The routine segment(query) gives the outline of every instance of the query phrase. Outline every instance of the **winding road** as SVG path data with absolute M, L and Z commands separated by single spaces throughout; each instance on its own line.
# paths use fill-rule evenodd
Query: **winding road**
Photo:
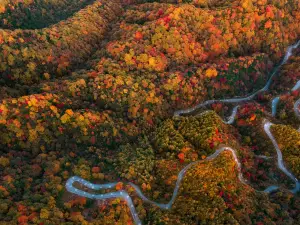
M 265 86 L 261 89 L 246 97 L 240 97 L 225 99 L 212 100 L 208 100 L 202 103 L 188 109 L 179 110 L 174 112 L 174 116 L 179 116 L 183 114 L 188 114 L 198 109 L 215 103 L 237 103 L 246 102 L 252 100 L 259 94 L 263 92 L 268 90 L 271 84 L 272 80 L 279 70 L 287 61 L 292 54 L 293 50 L 299 47 L 300 43 L 300 39 L 298 42 L 288 47 L 288 48 L 285 55 L 283 60 L 281 62 L 273 71 Z
M 127 204 L 130 209 L 132 217 L 134 220 L 136 225 L 140 225 L 142 224 L 139 218 L 134 205 L 132 199 L 127 192 L 123 190 L 109 193 L 105 194 L 92 194 L 81 190 L 74 187 L 72 183 L 77 182 L 93 190 L 110 189 L 115 187 L 117 183 L 99 184 L 93 184 L 88 181 L 77 176 L 73 176 L 67 180 L 66 185 L 66 189 L 70 192 L 77 195 L 88 198 L 98 200 L 103 200 L 113 198 L 120 198 L 124 200 Z M 240 181 L 244 184 L 246 183 L 241 172 L 241 165 L 237 157 L 235 150 L 229 147 L 223 147 L 219 149 L 214 153 L 206 158 L 206 159 L 193 162 L 189 164 L 185 167 L 179 172 L 175 187 L 170 201 L 166 204 L 162 203 L 158 203 L 151 200 L 146 197 L 138 186 L 130 182 L 127 184 L 135 189 L 137 195 L 145 202 L 149 203 L 158 207 L 161 209 L 167 210 L 171 209 L 172 206 L 178 194 L 179 189 L 183 178 L 188 169 L 189 169 L 196 164 L 216 158 L 218 155 L 224 151 L 228 151 L 232 153 L 233 156 L 236 163 L 239 174 L 238 175 Z
M 92 194 L 74 187 L 73 184 L 77 182 L 93 190 L 110 189 L 115 187 L 117 183 L 99 184 L 94 184 L 77 176 L 73 176 L 66 181 L 66 189 L 73 194 L 92 199 L 103 200 L 114 198 L 120 198 L 125 201 L 130 209 L 131 215 L 136 225 L 141 225 L 142 223 L 138 215 L 132 200 L 128 193 L 124 190 L 117 191 L 104 194 Z M 238 178 L 244 185 L 248 185 L 241 172 L 241 164 L 239 161 L 235 150 L 230 147 L 223 147 L 218 149 L 214 153 L 203 160 L 196 161 L 191 163 L 186 166 L 179 172 L 178 176 L 171 200 L 167 203 L 159 203 L 151 200 L 146 197 L 138 186 L 130 182 L 127 184 L 135 189 L 136 194 L 144 201 L 165 210 L 170 210 L 177 196 L 183 178 L 188 169 L 189 169 L 196 164 L 214 159 L 221 153 L 228 150 L 233 155 L 238 171 Z M 200 108 L 217 102 L 226 103 L 240 103 L 251 100 L 260 93 L 268 90 L 273 78 L 277 73 L 281 66 L 286 63 L 291 55 L 293 50 L 299 47 L 300 43 L 300 40 L 293 45 L 289 46 L 281 63 L 275 68 L 265 86 L 261 89 L 252 94 L 247 97 L 215 100 L 209 100 L 205 102 L 188 109 L 183 110 L 179 110 L 174 113 L 174 116 L 178 116 L 190 113 Z M 281 151 L 276 140 L 275 139 L 270 130 L 272 125 L 273 124 L 266 120 L 264 122 L 264 130 L 272 142 L 276 150 L 278 168 L 292 180 L 295 182 L 295 188 L 289 191 L 295 193 L 300 191 L 300 184 L 298 179 L 285 167 Z M 228 120 L 223 122 L 227 124 L 231 124 L 234 122 L 239 106 L 239 104 L 233 108 L 232 113 Z M 280 97 L 276 97 L 272 102 L 272 115 L 276 116 L 276 107 Z M 300 107 L 300 99 L 295 102 L 294 109 L 295 113 L 300 119 L 299 105 Z M 272 192 L 278 189 L 280 187 L 272 185 L 265 189 L 263 192 L 268 193 Z M 292 91 L 300 88 L 300 81 L 298 81 Z
M 279 96 L 275 97 L 272 101 L 272 116 L 275 117 L 277 112 L 277 106 L 280 100 L 280 97 Z M 290 94 L 295 91 L 299 90 L 300 86 L 300 81 L 298 81 L 295 85 L 287 94 Z M 297 107 L 299 107 L 299 103 L 295 102 L 295 105 L 294 105 L 296 108 L 294 108 L 295 113 L 298 117 L 299 109 L 298 111 Z

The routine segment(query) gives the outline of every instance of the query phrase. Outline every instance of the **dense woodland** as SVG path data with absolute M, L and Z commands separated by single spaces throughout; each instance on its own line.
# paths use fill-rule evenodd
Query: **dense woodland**
M 119 182 L 114 190 L 126 190 L 131 197 L 142 223 L 154 225 L 230 224 L 277 225 L 300 224 L 300 194 L 288 191 L 296 185 L 278 168 L 276 150 L 264 130 L 263 124 L 266 119 L 275 124 L 270 128 L 283 155 L 284 164 L 296 177 L 300 179 L 300 115 L 296 113 L 295 103 L 300 97 L 299 90 L 290 91 L 300 79 L 300 47 L 293 50 L 293 54 L 274 76 L 269 89 L 261 92 L 250 101 L 244 102 L 240 105 L 233 124 L 224 123 L 236 104 L 217 102 L 198 109 L 186 115 L 174 116 L 175 111 L 192 107 L 207 100 L 246 96 L 264 87 L 270 77 L 282 60 L 289 46 L 300 40 L 300 2 L 296 0 L 166 0 L 160 1 L 134 0 L 3 0 L 0 4 L 0 225 L 16 225 L 39 224 L 130 225 L 134 223 L 126 202 L 122 199 L 92 200 L 68 192 L 65 187 L 66 180 L 75 174 L 94 183 Z M 235 160 L 229 152 L 223 152 L 215 159 L 198 163 L 188 170 L 181 183 L 178 195 L 171 210 L 164 210 L 143 201 L 126 182 L 132 182 L 141 188 L 144 194 L 155 201 L 165 203 L 170 200 L 180 171 L 188 164 L 208 157 L 222 146 L 229 146 L 235 149 L 242 168 L 238 171 Z M 272 116 L 271 102 L 276 96 L 280 96 L 276 115 Z M 276 185 L 280 187 L 277 191 L 268 194 L 261 191 L 271 185 Z M 247 186 L 238 179 L 240 171 L 247 182 Z

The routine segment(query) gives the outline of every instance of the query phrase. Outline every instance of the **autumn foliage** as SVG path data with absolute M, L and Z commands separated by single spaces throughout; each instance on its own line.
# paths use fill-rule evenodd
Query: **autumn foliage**
M 126 190 L 132 198 L 138 214 L 144 224 L 188 225 L 197 223 L 214 224 L 299 224 L 299 197 L 286 191 L 293 185 L 285 175 L 280 172 L 274 163 L 276 153 L 272 144 L 267 138 L 261 126 L 264 118 L 283 124 L 271 128 L 282 150 L 285 164 L 296 176 L 300 175 L 298 118 L 293 111 L 294 102 L 300 98 L 299 91 L 290 92 L 291 87 L 300 79 L 300 51 L 295 49 L 294 54 L 273 79 L 269 91 L 263 91 L 250 102 L 242 102 L 232 125 L 224 124 L 235 104 L 217 102 L 201 107 L 188 115 L 173 117 L 174 111 L 189 108 L 210 99 L 221 99 L 239 96 L 247 96 L 264 87 L 271 73 L 283 57 L 288 46 L 296 42 L 300 35 L 300 2 L 296 0 L 165 0 L 158 1 L 138 0 L 60 0 L 3 0 L 0 6 L 0 224 L 37 224 L 134 225 L 127 203 L 121 199 L 91 200 L 67 192 L 64 186 L 69 177 L 76 175 L 95 183 L 116 182 L 116 186 L 108 190 L 93 191 L 76 184 L 78 188 L 97 194 Z M 235 149 L 242 166 L 241 172 L 249 185 L 242 184 L 239 179 L 236 163 L 231 154 L 224 152 L 213 160 L 197 163 L 186 172 L 171 210 L 161 210 L 143 201 L 127 183 L 132 181 L 152 200 L 165 203 L 170 200 L 180 171 L 189 163 L 205 159 L 225 144 Z M 277 181 L 281 188 L 277 193 L 266 195 L 254 190 L 262 190 Z M 280 96 L 278 112 L 273 119 L 270 115 L 270 102 L 275 96 Z M 260 158 L 264 154 L 268 159 Z

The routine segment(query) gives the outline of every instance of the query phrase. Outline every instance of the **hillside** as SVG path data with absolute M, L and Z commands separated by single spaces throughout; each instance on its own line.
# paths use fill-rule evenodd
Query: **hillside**
M 230 224 L 276 225 L 300 224 L 300 107 L 300 2 L 296 0 L 166 0 L 157 1 L 135 0 L 5 0 L 0 3 L 0 224 L 33 224 L 46 225 L 59 224 L 110 225 L 151 224 L 155 225 Z

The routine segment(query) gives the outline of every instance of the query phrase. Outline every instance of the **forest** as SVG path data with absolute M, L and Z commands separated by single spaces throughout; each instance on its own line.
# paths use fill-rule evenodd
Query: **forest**
M 142 225 L 287 225 L 300 224 L 300 97 L 300 0 L 0 0 L 0 225 Z

